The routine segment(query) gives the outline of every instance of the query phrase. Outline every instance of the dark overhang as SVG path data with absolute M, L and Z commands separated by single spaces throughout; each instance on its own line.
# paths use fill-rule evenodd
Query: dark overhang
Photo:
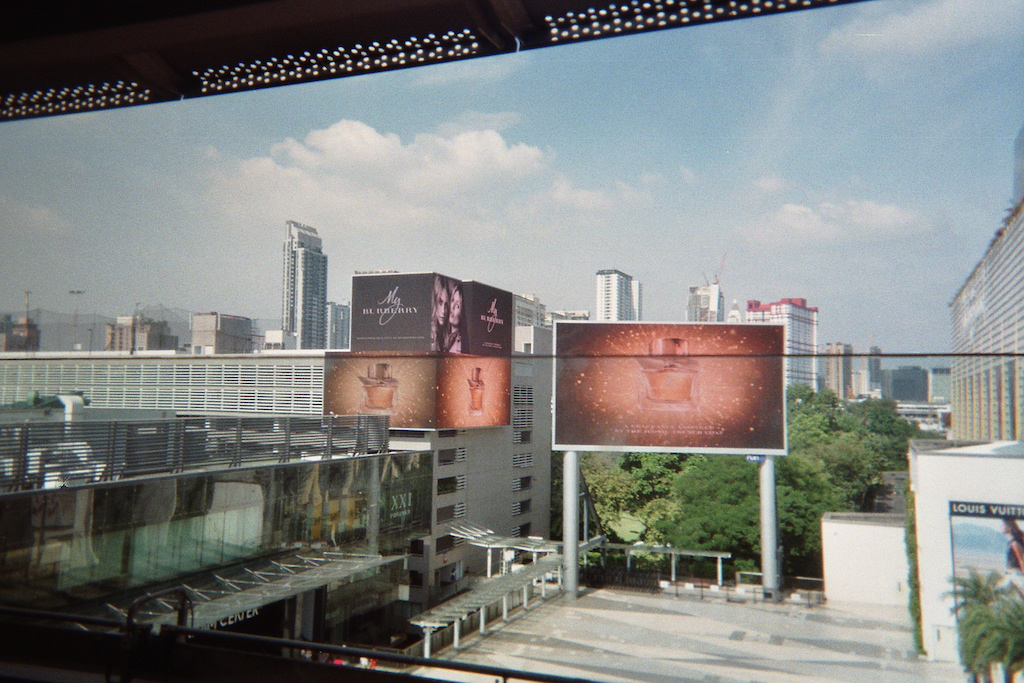
M 20 119 L 175 100 L 333 78 L 492 55 L 614 36 L 849 3 L 861 0 L 626 0 L 608 3 L 589 0 L 267 0 L 97 0 L 38 0 L 6 16 L 0 31 L 0 120 Z

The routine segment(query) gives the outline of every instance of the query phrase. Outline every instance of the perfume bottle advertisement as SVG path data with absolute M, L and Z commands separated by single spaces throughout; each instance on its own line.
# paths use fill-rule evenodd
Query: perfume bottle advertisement
M 660 451 L 756 454 L 785 454 L 784 328 L 778 325 L 728 324 L 559 322 L 556 327 L 555 399 L 555 447 L 564 450 L 634 450 L 640 448 Z
M 325 360 L 324 393 L 324 413 L 344 415 L 363 414 L 386 414 L 390 416 L 390 426 L 402 428 L 433 428 L 435 424 L 436 404 L 437 360 L 435 356 L 402 354 L 397 353 L 392 355 L 328 354 Z
M 449 356 L 438 359 L 437 390 L 437 425 L 438 429 L 495 426 L 510 424 L 510 401 L 511 363 L 509 358 L 470 356 Z

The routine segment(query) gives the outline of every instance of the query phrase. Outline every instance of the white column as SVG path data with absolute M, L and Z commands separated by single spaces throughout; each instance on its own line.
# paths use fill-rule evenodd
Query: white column
M 579 554 L 578 529 L 579 522 L 578 495 L 579 488 L 578 477 L 579 468 L 577 451 L 568 451 L 564 453 L 563 468 L 563 547 L 564 589 L 569 600 L 576 600 L 578 596 L 578 576 Z
M 776 489 L 774 456 L 766 455 L 764 460 L 760 465 L 760 495 L 762 587 L 766 598 L 777 598 L 780 587 L 780 577 L 778 552 Z
M 431 655 L 431 641 L 432 629 L 429 627 L 423 627 L 423 655 L 425 659 L 429 659 Z
M 458 651 L 460 645 L 461 625 L 462 617 L 455 619 L 454 625 L 453 648 Z

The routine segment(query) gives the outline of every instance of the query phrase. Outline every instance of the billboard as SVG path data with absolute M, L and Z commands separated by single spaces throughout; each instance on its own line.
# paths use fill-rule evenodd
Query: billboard
M 509 358 L 407 353 L 380 354 L 354 353 L 328 353 L 325 359 L 324 394 L 324 414 L 386 414 L 390 416 L 390 426 L 395 428 L 444 429 L 508 425 L 510 416 L 511 363 Z
M 384 273 L 353 276 L 352 288 L 351 351 L 402 351 L 501 356 L 511 356 L 513 333 L 513 298 L 512 293 L 476 282 L 465 282 L 435 273 L 404 274 Z
M 785 455 L 786 449 L 784 365 L 784 328 L 779 325 L 610 322 L 606 323 L 558 321 L 555 332 L 555 397 L 553 445 L 556 450 L 686 452 Z
M 985 576 L 995 571 L 1020 587 L 1024 588 L 1024 516 L 1024 504 L 1011 505 L 980 502 L 950 501 L 949 506 L 953 561 L 953 575 L 958 576 L 967 576 L 971 568 Z
M 438 328 L 433 324 L 435 303 L 435 285 L 443 290 L 447 299 L 447 278 L 433 274 L 389 274 L 355 275 L 352 280 L 351 337 L 350 348 L 354 351 L 432 351 L 436 342 L 431 336 L 431 331 Z M 447 319 L 447 307 L 439 315 Z
M 510 356 L 512 351 L 514 322 L 513 293 L 477 282 L 471 281 L 464 283 L 465 295 L 465 311 L 467 322 L 467 335 L 462 352 L 487 356 Z

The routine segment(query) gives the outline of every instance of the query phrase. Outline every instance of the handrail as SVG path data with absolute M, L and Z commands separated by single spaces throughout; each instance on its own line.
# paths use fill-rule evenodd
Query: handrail
M 196 417 L 143 421 L 108 421 L 0 423 L 0 493 L 62 488 L 162 474 L 176 474 L 203 470 L 236 468 L 308 460 L 322 460 L 388 452 L 389 446 L 387 415 L 327 416 L 240 417 Z

